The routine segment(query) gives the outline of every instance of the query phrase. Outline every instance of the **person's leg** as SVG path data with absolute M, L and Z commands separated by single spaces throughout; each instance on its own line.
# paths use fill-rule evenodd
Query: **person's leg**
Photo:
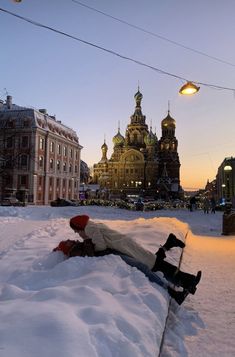
M 119 254 L 122 259 L 129 265 L 136 268 L 145 274 L 145 275 L 150 281 L 155 283 L 165 288 L 168 286 L 162 281 L 160 277 L 159 277 L 153 272 L 144 264 L 131 257 L 127 256 L 128 255 Z
M 199 271 L 196 276 L 188 273 L 180 271 L 177 267 L 170 263 L 165 261 L 162 252 L 162 250 L 164 254 L 164 252 L 162 248 L 160 248 L 156 255 L 157 255 L 157 257 L 155 265 L 152 271 L 158 271 L 162 272 L 164 276 L 168 281 L 177 286 L 180 286 L 190 291 L 190 293 L 195 293 L 196 289 L 196 286 L 199 282 L 201 277 L 201 272 Z
M 162 247 L 163 248 L 165 248 L 165 250 L 169 250 L 174 247 L 178 247 L 183 248 L 185 247 L 185 243 L 180 240 L 172 233 L 170 233 L 165 243 Z
M 133 258 L 125 255 L 120 254 L 120 257 L 129 265 L 135 267 L 144 273 L 145 275 L 150 281 L 155 283 L 165 288 L 168 292 L 171 297 L 180 305 L 181 305 L 189 293 L 189 291 L 185 289 L 182 291 L 177 291 L 172 288 L 162 281 L 160 277 L 159 277 L 154 273 L 144 264 L 139 262 Z
M 184 289 L 183 291 L 176 291 L 173 289 L 169 287 L 168 288 L 168 292 L 171 297 L 174 298 L 175 302 L 176 301 L 180 306 L 188 295 L 189 293 L 189 291 Z

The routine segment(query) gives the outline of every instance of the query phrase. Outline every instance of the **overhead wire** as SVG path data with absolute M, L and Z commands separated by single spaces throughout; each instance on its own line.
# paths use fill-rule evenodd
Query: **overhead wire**
M 119 18 L 102 11 L 76 0 L 70 0 L 80 6 L 87 8 L 92 11 L 96 12 L 104 16 L 112 19 L 125 25 L 150 35 L 158 38 L 162 40 L 170 43 L 174 45 L 185 49 L 198 54 L 209 58 L 222 63 L 230 66 L 235 67 L 235 64 L 219 58 L 215 56 L 210 55 L 204 52 L 185 45 L 158 34 L 136 25 Z
M 126 56 L 114 51 L 90 42 L 69 34 L 65 32 L 61 31 L 49 26 L 40 23 L 28 18 L 24 17 L 12 12 L 2 8 L 0 8 L 0 12 L 1 11 L 8 14 L 21 20 L 29 23 L 35 26 L 49 30 L 56 33 L 72 39 L 93 47 L 116 56 L 125 60 L 127 60 L 155 71 L 161 74 L 173 77 L 180 80 L 187 81 L 189 80 L 184 77 L 180 76 L 163 70 L 140 61 L 130 57 Z M 191 80 L 191 82 L 201 85 L 209 87 L 215 89 L 228 90 L 234 92 L 235 92 L 235 88 L 225 87 L 213 84 Z

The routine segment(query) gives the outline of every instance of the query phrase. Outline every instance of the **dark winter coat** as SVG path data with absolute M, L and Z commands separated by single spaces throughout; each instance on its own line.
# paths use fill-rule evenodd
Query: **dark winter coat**
M 64 253 L 67 257 L 81 256 L 82 257 L 89 256 L 91 257 L 95 255 L 95 251 L 94 247 L 95 247 L 91 239 L 87 239 L 82 242 L 73 240 L 71 240 L 61 241 L 57 247 L 52 250 L 55 251 L 60 251 Z

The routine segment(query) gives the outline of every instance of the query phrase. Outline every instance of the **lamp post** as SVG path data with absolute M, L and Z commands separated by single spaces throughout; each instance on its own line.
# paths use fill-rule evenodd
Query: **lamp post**
M 224 173 L 226 185 L 226 200 L 225 211 L 223 215 L 223 229 L 222 234 L 224 235 L 233 234 L 234 232 L 235 227 L 234 222 L 234 217 L 232 211 L 231 212 L 232 206 L 231 197 L 233 194 L 233 186 L 231 191 L 230 189 L 231 185 L 231 177 L 232 167 L 229 165 L 225 165 L 223 171 L 224 169 Z
M 225 199 L 225 189 L 226 185 L 224 183 L 221 185 L 222 189 L 222 194 L 221 203 L 224 203 Z
M 230 176 L 232 169 L 233 168 L 229 165 L 226 165 L 224 168 L 225 177 L 226 187 L 226 201 L 230 201 Z

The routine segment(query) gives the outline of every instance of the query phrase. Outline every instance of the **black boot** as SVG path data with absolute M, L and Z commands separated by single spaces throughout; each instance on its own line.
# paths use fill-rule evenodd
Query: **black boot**
M 196 287 L 200 281 L 201 279 L 202 272 L 200 271 L 199 270 L 197 274 L 194 278 L 194 280 L 192 284 L 189 288 L 189 292 L 192 294 L 195 294 L 197 288 Z
M 176 301 L 180 306 L 188 295 L 189 293 L 189 291 L 185 289 L 182 291 L 176 291 L 173 289 L 169 287 L 168 288 L 168 292 L 171 297 L 174 298 L 175 302 Z
M 175 284 L 179 286 L 181 286 L 189 291 L 190 292 L 188 293 L 195 294 L 197 288 L 196 287 L 200 281 L 202 273 L 201 271 L 198 271 L 197 275 L 195 276 L 191 274 L 186 273 L 179 271 L 175 274 Z
M 156 259 L 153 269 L 152 267 L 152 271 L 161 271 L 161 264 L 164 259 L 165 259 L 166 255 L 164 250 L 162 247 L 155 253 L 156 257 Z
M 178 247 L 183 248 L 185 247 L 185 243 L 184 243 L 180 240 L 176 238 L 176 236 L 172 233 L 170 233 L 166 242 L 163 246 L 166 250 L 168 250 L 174 247 Z

